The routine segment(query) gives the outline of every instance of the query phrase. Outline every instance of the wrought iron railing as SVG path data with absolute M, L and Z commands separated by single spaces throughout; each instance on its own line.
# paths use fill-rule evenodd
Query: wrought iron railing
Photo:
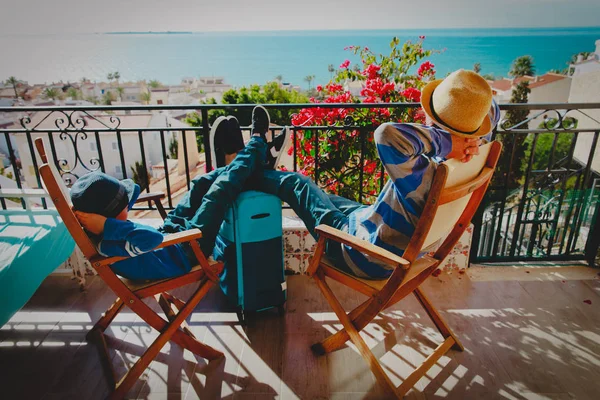
M 493 136 L 502 141 L 504 146 L 498 170 L 476 217 L 471 256 L 472 262 L 547 260 L 594 260 L 600 243 L 600 227 L 596 222 L 600 185 L 597 180 L 600 161 L 596 156 L 600 122 L 600 104 L 509 104 L 500 106 L 502 110 L 524 110 L 530 114 L 526 120 L 513 126 L 502 120 Z M 236 115 L 248 133 L 252 105 L 210 105 L 181 106 L 163 105 L 150 106 L 28 107 L 0 108 L 0 116 L 15 121 L 12 126 L 0 125 L 0 153 L 5 155 L 4 182 L 13 181 L 15 187 L 42 187 L 37 170 L 40 160 L 34 155 L 33 139 L 42 136 L 48 145 L 54 162 L 68 185 L 88 171 L 101 170 L 119 178 L 130 177 L 136 172 L 162 168 L 164 175 L 158 173 L 146 190 L 163 189 L 167 196 L 166 208 L 173 208 L 180 196 L 191 184 L 192 174 L 212 170 L 209 138 L 210 125 L 217 115 L 225 113 Z M 372 156 L 373 146 L 369 140 L 376 125 L 348 118 L 342 123 L 317 126 L 292 126 L 292 115 L 303 108 L 347 109 L 378 108 L 404 110 L 420 106 L 414 104 L 279 104 L 267 105 L 277 124 L 290 126 L 294 137 L 290 169 L 298 170 L 301 160 L 298 136 L 310 141 L 315 163 L 309 172 L 314 180 L 327 189 L 331 182 L 327 153 L 322 151 L 324 138 L 343 132 L 355 132 L 349 140 L 358 140 L 360 151 L 348 160 L 347 167 L 357 168 L 358 179 L 346 185 L 342 194 L 364 203 L 372 202 L 377 196 L 372 187 L 383 188 L 386 178 L 381 165 L 376 165 L 381 174 L 365 173 L 365 160 Z M 175 136 L 180 142 L 177 160 L 169 161 L 170 147 Z M 194 126 L 181 122 L 181 116 L 193 112 Z M 0 198 L 2 208 L 8 208 L 10 200 Z M 182 175 L 172 172 L 176 162 Z

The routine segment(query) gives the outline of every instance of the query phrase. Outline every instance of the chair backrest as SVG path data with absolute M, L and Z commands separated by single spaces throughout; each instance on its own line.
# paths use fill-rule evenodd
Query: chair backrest
M 88 260 L 98 255 L 96 248 L 75 216 L 72 207 L 69 191 L 59 173 L 53 163 L 48 161 L 42 137 L 35 140 L 35 145 L 38 151 L 43 164 L 39 168 L 40 173 L 44 186 L 51 198 L 57 211 L 74 240 Z
M 467 163 L 454 159 L 448 160 L 440 164 L 436 171 L 430 192 L 428 195 L 425 207 L 404 256 L 409 260 L 414 257 L 446 239 L 457 241 L 460 237 L 450 238 L 449 234 L 456 229 L 460 219 L 463 225 L 469 224 L 491 179 L 502 147 L 499 142 L 492 142 L 479 147 L 479 154 Z M 478 196 L 471 201 L 474 193 L 480 191 Z

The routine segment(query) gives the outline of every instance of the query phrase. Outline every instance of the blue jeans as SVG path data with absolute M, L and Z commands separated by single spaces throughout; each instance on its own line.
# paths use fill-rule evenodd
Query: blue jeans
M 204 254 L 211 255 L 215 240 L 227 211 L 240 193 L 245 190 L 258 190 L 278 197 L 289 205 L 303 221 L 311 235 L 316 239 L 315 227 L 322 224 L 342 230 L 348 225 L 348 218 L 351 213 L 365 206 L 347 199 L 326 193 L 311 179 L 298 173 L 269 170 L 264 170 L 263 166 L 266 156 L 267 146 L 263 139 L 253 137 L 243 150 L 239 152 L 231 164 L 194 179 L 191 188 L 175 209 L 169 213 L 163 227 L 163 231 L 171 233 L 193 228 L 198 228 L 203 232 L 203 236 L 199 241 Z M 341 246 L 337 243 L 331 242 L 327 244 L 326 252 L 333 260 L 338 268 L 349 271 L 342 259 Z
M 359 203 L 334 195 L 327 194 L 310 178 L 297 173 L 268 170 L 264 170 L 262 179 L 258 181 L 257 190 L 276 196 L 288 204 L 303 221 L 311 235 L 316 239 L 315 227 L 321 224 L 327 225 L 337 229 L 343 230 L 347 227 L 350 214 L 364 206 Z M 351 273 L 343 259 L 341 243 L 328 241 L 325 252 L 338 268 L 346 272 Z
M 227 166 L 219 168 L 207 174 L 198 177 L 193 180 L 190 189 L 174 210 L 169 213 L 162 228 L 163 232 L 172 233 L 194 228 L 200 229 L 204 236 L 198 241 L 205 255 L 211 255 L 215 240 L 227 211 L 239 194 L 255 182 L 256 178 L 261 176 L 266 156 L 267 145 L 263 139 L 258 137 L 252 137 L 244 149 L 239 152 L 233 162 Z

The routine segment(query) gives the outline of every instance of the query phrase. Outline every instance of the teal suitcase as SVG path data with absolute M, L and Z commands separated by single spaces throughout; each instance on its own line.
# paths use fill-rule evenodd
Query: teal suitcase
M 218 261 L 224 262 L 224 270 L 220 277 L 220 285 L 223 292 L 238 308 L 238 316 L 241 322 L 245 322 L 247 313 L 276 307 L 282 314 L 287 292 L 284 270 L 281 200 L 275 196 L 255 191 L 248 191 L 240 194 L 228 212 L 217 236 L 213 257 Z

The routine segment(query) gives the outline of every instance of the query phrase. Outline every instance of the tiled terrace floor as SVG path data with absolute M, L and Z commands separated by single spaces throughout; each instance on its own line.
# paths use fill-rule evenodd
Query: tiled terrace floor
M 527 273 L 521 268 L 507 274 L 508 280 L 487 280 L 494 275 L 472 268 L 468 274 L 443 275 L 429 280 L 424 287 L 433 302 L 439 307 L 467 348 L 463 353 L 452 351 L 435 365 L 409 394 L 408 398 L 598 399 L 600 395 L 600 282 L 594 270 L 582 273 L 586 280 L 557 273 L 550 281 L 546 280 L 550 274 Z M 219 398 L 262 399 L 325 398 L 344 399 L 381 398 L 383 394 L 360 356 L 350 347 L 317 359 L 308 346 L 339 327 L 316 286 L 305 276 L 288 277 L 289 299 L 285 318 L 269 312 L 264 313 L 245 331 L 219 291 L 214 289 L 192 314 L 189 323 L 196 336 L 225 352 L 227 360 L 208 364 L 175 346 L 168 345 L 129 394 L 130 398 L 206 399 Z M 0 332 L 0 381 L 3 399 L 101 399 L 109 393 L 95 347 L 85 342 L 85 332 L 114 299 L 112 294 L 98 278 L 92 279 L 86 292 L 80 292 L 76 284 L 66 276 L 50 276 L 27 305 Z M 412 296 L 390 309 L 366 329 L 364 336 L 397 384 L 442 339 Z M 124 312 L 108 331 L 118 339 L 110 341 L 116 348 L 113 360 L 116 366 L 131 364 L 156 335 L 132 313 Z M 334 284 L 334 291 L 342 293 L 347 310 L 362 298 Z

